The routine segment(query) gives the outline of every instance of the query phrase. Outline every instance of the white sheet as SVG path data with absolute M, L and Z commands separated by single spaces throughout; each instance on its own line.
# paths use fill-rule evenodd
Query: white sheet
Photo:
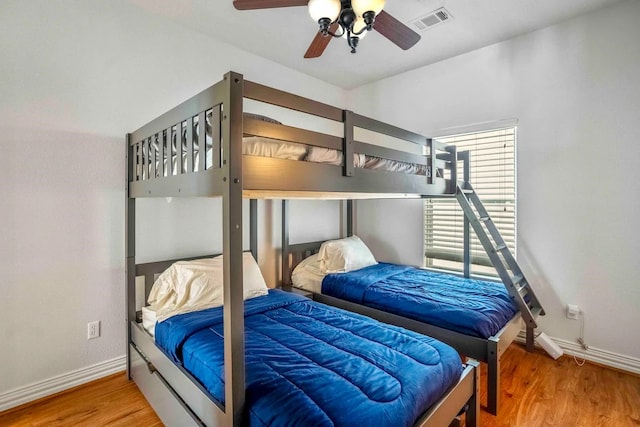
M 256 156 L 295 160 L 302 160 L 307 154 L 307 147 L 302 144 L 294 143 L 259 137 L 245 137 L 243 140 L 243 154 Z
M 142 326 L 151 336 L 155 337 L 155 326 L 157 322 L 157 317 L 156 312 L 153 306 L 145 306 L 141 308 L 142 314 Z
M 366 155 L 359 153 L 353 153 L 353 160 L 354 167 L 392 172 L 396 172 L 410 174 L 423 175 L 427 175 L 427 167 L 423 165 L 393 160 Z M 322 147 L 309 146 L 307 155 L 304 160 L 312 162 L 328 164 L 339 166 L 343 166 L 343 155 L 341 151 Z

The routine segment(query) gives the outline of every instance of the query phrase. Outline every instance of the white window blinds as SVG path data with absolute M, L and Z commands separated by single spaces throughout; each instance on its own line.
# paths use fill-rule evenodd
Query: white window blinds
M 468 150 L 471 154 L 471 183 L 511 251 L 515 254 L 516 217 L 515 151 L 516 127 L 444 137 L 436 139 L 446 144 L 456 144 L 458 151 Z M 463 272 L 464 215 L 456 199 L 425 199 L 425 249 L 426 267 Z M 471 263 L 470 270 L 472 275 L 498 276 L 475 233 L 471 228 Z M 462 181 L 462 162 L 458 164 L 459 178 Z

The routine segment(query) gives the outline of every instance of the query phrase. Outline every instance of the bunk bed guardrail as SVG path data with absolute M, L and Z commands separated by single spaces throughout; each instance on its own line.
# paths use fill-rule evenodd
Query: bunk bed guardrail
M 379 197 L 380 193 L 395 197 L 435 195 L 454 196 L 456 191 L 457 163 L 455 147 L 368 117 L 249 81 L 243 81 L 242 94 L 244 98 L 342 123 L 344 131 L 341 137 L 302 128 L 260 120 L 252 116 L 231 115 L 223 109 L 224 84 L 222 80 L 144 126 L 130 135 L 131 180 L 128 187 L 133 197 L 185 196 L 221 196 L 225 165 L 223 123 L 228 120 L 241 129 L 243 135 L 340 151 L 343 159 L 341 168 L 333 164 L 243 155 L 243 189 L 247 197 L 276 198 L 283 192 L 299 192 L 301 196 L 309 196 L 309 192 L 332 194 L 334 198 L 351 198 L 345 194 L 359 193 L 359 197 Z M 385 172 L 357 167 L 350 160 L 355 154 L 418 166 L 425 171 L 424 175 L 398 172 Z M 354 136 L 356 128 L 415 144 L 424 154 L 356 140 Z M 376 194 L 369 194 L 374 187 Z

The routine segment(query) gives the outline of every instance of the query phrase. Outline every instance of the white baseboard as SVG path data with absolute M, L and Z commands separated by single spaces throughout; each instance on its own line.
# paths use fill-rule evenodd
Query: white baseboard
M 640 359 L 591 347 L 587 350 L 584 350 L 579 343 L 575 343 L 561 339 L 550 337 L 567 355 L 572 356 L 605 366 L 636 374 L 640 374 Z M 525 343 L 525 332 L 521 331 L 515 340 L 521 343 Z
M 122 356 L 111 360 L 106 361 L 52 378 L 0 394 L 0 412 L 68 389 L 113 374 L 120 372 L 126 369 L 126 356 Z

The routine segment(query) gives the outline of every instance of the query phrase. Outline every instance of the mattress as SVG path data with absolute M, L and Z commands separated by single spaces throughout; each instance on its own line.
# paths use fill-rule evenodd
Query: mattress
M 270 290 L 268 295 L 245 301 L 245 355 L 247 423 L 252 426 L 297 426 L 302 425 L 325 426 L 410 426 L 452 386 L 457 382 L 462 371 L 462 364 L 456 351 L 447 345 L 428 337 L 378 322 L 362 316 L 314 302 L 301 296 L 277 290 Z M 172 317 L 156 325 L 156 344 L 171 358 L 198 379 L 214 399 L 224 403 L 223 328 L 223 310 L 219 307 Z
M 321 147 L 254 136 L 243 137 L 243 154 L 265 157 L 303 161 L 341 166 L 345 163 L 342 151 Z M 391 172 L 430 176 L 430 168 L 425 165 L 382 158 L 354 152 L 353 159 L 353 167 Z M 160 177 L 160 141 L 156 137 L 151 143 L 151 152 L 155 151 L 156 159 L 156 176 Z M 199 159 L 200 153 L 197 134 L 198 127 L 194 126 L 194 157 L 193 162 L 195 171 L 199 171 Z M 207 134 L 206 145 L 206 161 L 207 169 L 212 163 L 212 147 L 211 138 Z M 175 135 L 172 142 L 172 174 L 177 175 L 177 163 Z M 182 149 L 183 155 L 183 165 L 186 165 L 186 133 L 183 133 Z M 167 158 L 166 153 L 161 161 L 167 166 Z M 165 166 L 164 177 L 168 174 Z M 162 135 L 162 139 L 166 139 L 166 135 Z M 439 170 L 438 176 L 442 175 Z
M 383 263 L 346 273 L 321 275 L 318 271 L 317 263 L 310 257 L 306 265 L 301 263 L 292 276 L 294 286 L 342 299 L 461 333 L 486 339 L 496 334 L 517 312 L 517 307 L 502 284 L 494 282 L 463 278 L 449 274 L 438 273 L 414 267 Z

